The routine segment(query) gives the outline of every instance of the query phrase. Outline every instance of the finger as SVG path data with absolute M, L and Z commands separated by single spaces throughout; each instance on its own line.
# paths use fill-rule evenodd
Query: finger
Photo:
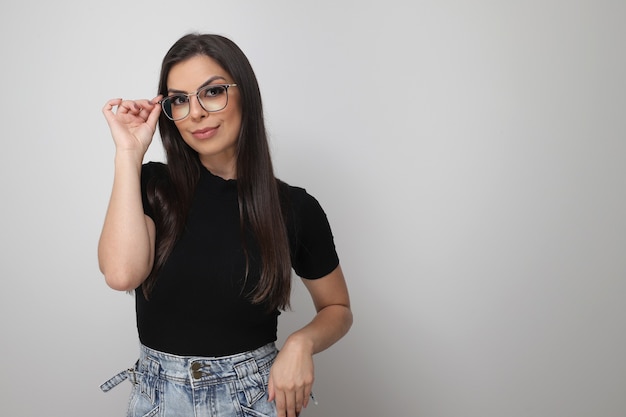
M 122 102 L 122 98 L 114 98 L 116 99 L 111 99 L 107 101 L 103 108 L 103 111 L 108 111 L 112 110 L 113 107 L 117 106 Z
M 275 398 L 275 391 L 271 374 L 270 375 L 268 381 L 268 401 L 270 402 L 274 400 Z
M 146 100 L 139 101 L 131 100 L 123 100 L 118 106 L 118 113 L 124 114 L 128 114 L 137 115 L 142 111 L 145 106 L 152 108 L 152 105 Z
M 307 384 L 304 388 L 303 408 L 307 408 L 310 400 L 311 400 L 312 396 L 312 384 Z
M 114 99 L 108 100 L 102 109 L 103 113 L 112 113 L 114 107 L 118 106 L 121 104 L 122 100 L 121 98 L 118 98 Z
M 163 98 L 163 95 L 159 94 L 151 100 L 150 101 L 151 104 L 157 105 L 159 101 Z
M 304 395 L 302 405 L 303 408 L 307 408 L 310 399 L 311 391 L 310 389 L 306 389 L 304 393 Z
M 102 111 L 107 121 L 110 122 L 115 116 L 115 115 L 113 111 L 114 106 L 119 108 L 120 103 L 121 105 L 122 99 L 120 98 L 115 98 L 117 99 L 112 99 L 108 101 L 107 102 L 102 109 Z
M 124 100 L 117 105 L 117 109 L 116 114 L 124 114 L 129 113 L 133 110 L 134 106 L 134 101 Z
M 277 417 L 286 417 L 288 416 L 286 408 L 286 403 L 285 396 L 283 392 L 278 392 L 275 396 L 275 402 L 277 413 Z
M 142 107 L 141 105 L 136 109 L 137 113 L 135 114 L 145 121 L 148 121 L 149 118 L 156 107 L 151 105 L 150 106 L 149 108 Z
M 287 392 L 289 393 L 285 393 L 285 408 L 287 413 L 287 417 L 296 417 L 296 394 L 293 392 Z
M 129 108 L 129 112 L 133 114 L 139 115 L 143 109 L 143 108 L 138 102 L 134 101 L 133 101 Z
M 155 104 L 150 111 L 147 118 L 147 123 L 154 128 L 156 125 L 158 121 L 161 110 L 161 106 L 157 104 Z
M 296 414 L 300 413 L 303 407 L 304 399 L 304 394 L 303 390 L 297 390 L 295 394 L 295 408 Z
M 157 106 L 159 100 L 151 99 L 153 100 L 142 99 L 140 100 L 135 100 L 133 101 L 136 108 L 145 109 L 149 111 L 155 106 Z

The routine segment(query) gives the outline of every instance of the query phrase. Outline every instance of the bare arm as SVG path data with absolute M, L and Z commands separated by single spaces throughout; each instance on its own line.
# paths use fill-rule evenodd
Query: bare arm
M 144 214 L 141 197 L 140 179 L 143 157 L 152 139 L 160 110 L 155 100 L 124 101 L 118 99 L 109 101 L 102 110 L 108 123 L 116 146 L 115 165 L 113 188 L 98 247 L 99 265 L 107 283 L 112 288 L 118 290 L 131 290 L 137 288 L 145 279 L 151 271 L 154 259 L 155 235 L 156 235 L 154 222 Z M 117 112 L 112 111 L 117 105 Z
M 352 324 L 352 315 L 347 287 L 341 269 L 339 265 L 335 270 L 325 277 L 315 280 L 303 280 L 313 300 L 317 313 L 311 322 L 288 337 L 277 358 L 270 373 L 269 392 L 269 400 L 275 400 L 279 417 L 294 417 L 299 414 L 302 408 L 307 406 L 314 379 L 313 355 L 327 348 L 336 342 L 347 333 Z
M 313 300 L 317 313 L 310 323 L 290 336 L 284 345 L 295 343 L 304 345 L 310 354 L 318 353 L 328 348 L 347 333 L 352 323 L 352 316 L 348 291 L 341 267 L 339 265 L 335 270 L 325 277 L 315 280 L 303 280 Z

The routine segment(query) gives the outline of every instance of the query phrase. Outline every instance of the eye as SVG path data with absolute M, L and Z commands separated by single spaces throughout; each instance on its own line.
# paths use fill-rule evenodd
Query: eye
M 222 85 L 217 85 L 213 86 L 209 86 L 202 90 L 201 95 L 204 98 L 213 98 L 219 96 L 225 92 L 226 88 Z
M 168 97 L 168 98 L 172 106 L 178 106 L 183 105 L 188 103 L 188 97 L 184 95 L 177 95 Z

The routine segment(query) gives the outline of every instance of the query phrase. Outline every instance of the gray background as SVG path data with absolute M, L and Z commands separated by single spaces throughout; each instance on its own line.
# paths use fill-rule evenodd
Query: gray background
M 112 183 L 114 147 L 100 109 L 109 97 L 150 98 L 155 94 L 161 57 L 175 40 L 192 29 L 231 36 L 249 56 L 261 85 L 278 176 L 315 194 L 328 213 L 351 292 L 356 323 L 347 338 L 316 358 L 318 406 L 307 409 L 306 416 L 541 417 L 626 416 L 626 84 L 626 4 L 622 1 L 398 1 L 370 2 L 226 1 L 53 1 L 3 2 L 0 22 L 2 150 L 0 169 L 1 302 L 0 416 L 122 416 L 131 386 L 127 383 L 104 395 L 97 386 L 137 358 L 133 297 L 107 288 L 97 268 L 96 246 Z M 281 338 L 310 318 L 313 309 L 301 284 L 294 291 L 294 311 L 281 317 Z M 163 159 L 158 138 L 146 159 Z

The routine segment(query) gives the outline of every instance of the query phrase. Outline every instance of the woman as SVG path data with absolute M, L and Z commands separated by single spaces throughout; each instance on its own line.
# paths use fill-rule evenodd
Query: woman
M 325 214 L 315 199 L 302 189 L 290 186 L 274 178 L 264 123 L 260 94 L 256 78 L 244 53 L 230 40 L 220 36 L 189 34 L 177 41 L 163 59 L 158 96 L 151 100 L 111 100 L 102 108 L 116 146 L 114 184 L 98 248 L 100 268 L 110 288 L 122 291 L 135 291 L 140 357 L 135 367 L 117 375 L 101 387 L 107 391 L 128 377 L 133 384 L 128 416 L 144 415 L 297 416 L 309 402 L 314 376 L 313 355 L 329 347 L 347 333 L 352 321 L 348 292 Z M 318 312 L 309 324 L 289 336 L 278 353 L 275 346 L 278 313 L 289 306 L 291 267 L 302 278 Z M 168 163 L 143 163 L 143 158 L 158 125 Z

